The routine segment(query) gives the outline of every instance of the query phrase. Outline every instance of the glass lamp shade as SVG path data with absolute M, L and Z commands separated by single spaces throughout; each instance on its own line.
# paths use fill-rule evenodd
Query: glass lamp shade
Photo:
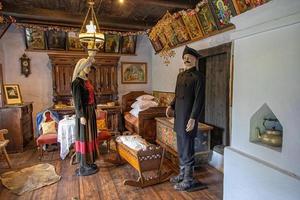
M 79 39 L 81 43 L 82 46 L 89 51 L 90 50 L 97 50 L 103 46 L 104 42 L 104 34 L 100 32 L 99 24 L 98 23 L 93 7 L 94 2 L 89 2 L 89 8 L 83 24 L 80 31 L 79 35 Z

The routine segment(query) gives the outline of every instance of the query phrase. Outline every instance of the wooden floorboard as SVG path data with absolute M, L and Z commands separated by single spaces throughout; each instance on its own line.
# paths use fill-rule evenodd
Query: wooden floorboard
M 10 157 L 13 164 L 13 170 L 17 170 L 37 164 L 42 163 L 48 163 L 54 165 L 57 173 L 61 176 L 61 180 L 57 183 L 29 192 L 27 192 L 20 196 L 13 194 L 0 183 L 0 199 L 7 200 L 70 200 L 74 199 L 79 200 L 100 200 L 154 200 L 192 200 L 196 199 L 203 200 L 218 200 L 222 199 L 223 193 L 223 174 L 209 166 L 205 166 L 195 171 L 195 174 L 198 179 L 208 185 L 208 189 L 191 193 L 174 191 L 173 186 L 168 182 L 144 188 L 143 189 L 135 187 L 122 185 L 124 180 L 130 178 L 134 179 L 137 178 L 137 173 L 131 166 L 127 164 L 120 166 L 105 165 L 103 161 L 97 161 L 96 164 L 101 167 L 98 173 L 87 177 L 77 177 L 74 172 L 78 166 L 74 165 L 70 166 L 69 161 L 69 157 L 65 160 L 61 160 L 59 156 L 59 151 L 49 152 L 45 152 L 42 160 L 38 160 L 38 154 L 37 150 L 32 148 L 25 151 L 26 152 L 15 154 L 9 154 Z M 1 158 L 0 163 L 0 174 L 7 171 L 10 171 L 5 161 Z M 110 155 L 105 155 L 106 157 Z

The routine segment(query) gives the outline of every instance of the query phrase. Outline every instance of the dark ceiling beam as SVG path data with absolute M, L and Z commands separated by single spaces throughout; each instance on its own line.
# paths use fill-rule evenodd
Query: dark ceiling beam
M 73 15 L 69 13 L 62 11 L 57 11 L 45 9 L 31 8 L 26 8 L 22 9 L 15 8 L 12 10 L 8 8 L 3 13 L 3 14 L 17 18 L 17 22 L 21 22 L 25 23 L 25 21 L 34 21 L 37 23 L 49 25 L 60 25 L 65 24 L 68 26 L 74 27 L 78 26 L 79 28 L 82 24 L 85 16 L 77 15 Z M 114 27 L 114 29 L 119 30 L 125 29 L 128 30 L 145 30 L 150 28 L 156 23 L 151 24 L 139 21 L 131 21 L 126 19 L 109 17 L 103 17 L 99 19 L 98 18 L 99 22 L 100 28 L 110 28 Z
M 185 9 L 194 8 L 195 6 L 188 1 L 182 2 L 171 0 L 172 1 L 162 0 L 146 0 L 140 1 L 142 0 L 136 0 L 137 3 L 148 4 L 148 5 L 159 6 L 173 8 L 178 8 Z

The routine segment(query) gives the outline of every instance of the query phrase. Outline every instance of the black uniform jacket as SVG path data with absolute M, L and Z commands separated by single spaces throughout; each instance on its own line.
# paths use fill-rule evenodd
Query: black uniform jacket
M 78 77 L 72 82 L 72 94 L 74 101 L 76 116 L 76 117 L 80 118 L 81 117 L 86 117 L 86 109 L 88 105 L 89 95 L 89 91 L 86 89 L 85 84 L 85 80 Z M 94 102 L 96 102 L 95 100 Z
M 185 133 L 187 123 L 190 118 L 195 119 L 197 124 L 199 121 L 200 114 L 202 110 L 204 104 L 205 86 L 205 77 L 203 73 L 196 70 L 196 66 L 178 74 L 176 83 L 175 96 L 173 100 L 170 105 L 175 112 L 174 131 L 177 133 Z M 196 124 L 193 133 L 197 131 L 197 126 Z

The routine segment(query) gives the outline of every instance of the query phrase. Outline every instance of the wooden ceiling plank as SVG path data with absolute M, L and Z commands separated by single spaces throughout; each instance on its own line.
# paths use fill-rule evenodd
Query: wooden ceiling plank
M 161 0 L 146 0 L 140 1 L 142 0 L 137 0 L 134 2 L 148 5 L 159 6 L 173 8 L 178 8 L 187 9 L 192 8 L 196 5 L 192 5 L 189 1 L 185 1 L 185 3 L 177 1 L 171 0 L 173 1 Z

